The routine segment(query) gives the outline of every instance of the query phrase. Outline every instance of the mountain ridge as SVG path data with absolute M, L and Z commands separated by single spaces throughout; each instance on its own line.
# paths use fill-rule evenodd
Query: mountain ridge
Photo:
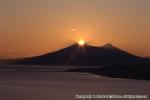
M 134 55 L 120 49 L 116 47 L 109 43 L 106 44 L 102 46 L 92 46 L 86 43 L 82 46 L 76 43 L 72 45 L 62 49 L 49 53 L 44 54 L 39 56 L 32 57 L 19 60 L 18 60 L 14 63 L 21 64 L 35 64 L 58 65 L 88 65 L 92 66 L 99 65 L 107 65 L 124 64 L 134 64 L 141 63 L 146 60 L 145 59 Z

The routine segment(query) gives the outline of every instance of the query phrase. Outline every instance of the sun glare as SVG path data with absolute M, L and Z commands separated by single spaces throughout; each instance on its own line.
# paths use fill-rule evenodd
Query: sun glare
M 84 46 L 85 42 L 84 40 L 80 40 L 79 39 L 78 44 L 82 46 L 83 44 Z

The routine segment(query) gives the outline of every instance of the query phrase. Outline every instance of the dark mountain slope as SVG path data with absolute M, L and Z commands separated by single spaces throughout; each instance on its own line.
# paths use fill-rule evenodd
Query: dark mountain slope
M 20 64 L 38 64 L 55 65 L 120 65 L 120 64 L 124 65 L 135 64 L 142 63 L 146 61 L 146 62 L 148 61 L 143 58 L 141 58 L 128 53 L 110 44 L 107 44 L 103 46 L 99 47 L 91 46 L 87 44 L 86 44 L 83 46 L 81 46 L 77 44 L 74 44 L 70 46 L 60 50 L 54 52 L 39 56 L 23 59 L 15 61 L 15 63 Z

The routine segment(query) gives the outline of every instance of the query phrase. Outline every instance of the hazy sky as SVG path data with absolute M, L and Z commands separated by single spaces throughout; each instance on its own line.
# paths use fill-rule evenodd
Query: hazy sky
M 0 0 L 0 57 L 15 57 L 32 56 L 41 54 L 62 48 L 70 45 L 74 43 L 80 39 L 83 39 L 92 45 L 100 46 L 108 42 L 113 44 L 118 47 L 128 51 L 131 53 L 141 56 L 150 56 L 150 0 Z

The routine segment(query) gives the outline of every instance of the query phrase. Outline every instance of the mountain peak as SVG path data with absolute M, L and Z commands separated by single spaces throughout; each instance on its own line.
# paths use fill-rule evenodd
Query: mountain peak
M 75 43 L 69 47 L 96 47 L 91 45 L 90 45 L 87 43 L 83 44 L 85 45 L 81 45 L 78 43 Z M 103 48 L 117 48 L 110 43 L 108 43 L 100 47 Z
M 80 45 L 79 43 L 75 43 L 73 44 L 69 47 L 74 47 L 85 46 L 89 44 L 85 43 L 84 45 Z
M 110 43 L 108 43 L 102 46 L 104 48 L 114 48 L 114 46 Z

